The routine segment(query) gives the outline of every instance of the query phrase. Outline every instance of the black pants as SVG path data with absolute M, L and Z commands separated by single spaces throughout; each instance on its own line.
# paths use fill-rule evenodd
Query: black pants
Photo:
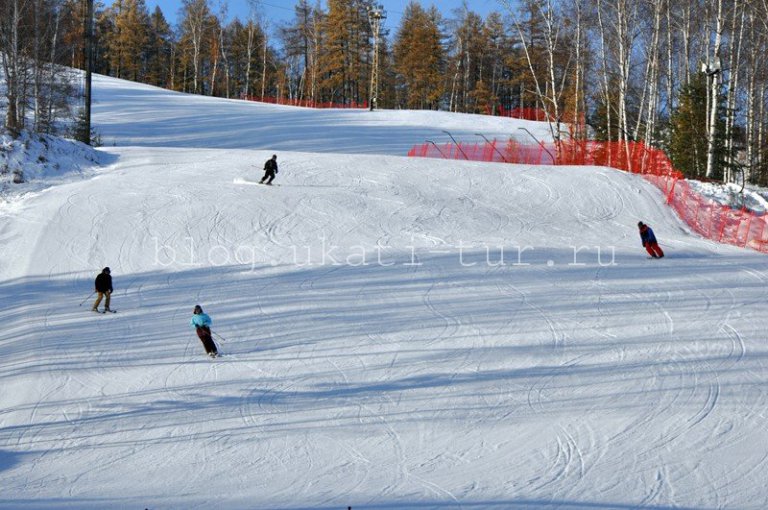
M 211 336 L 210 330 L 207 326 L 197 327 L 196 330 L 197 334 L 203 345 L 207 355 L 212 353 L 217 354 L 217 348 Z
M 267 180 L 266 184 L 271 184 L 275 177 L 275 173 L 274 170 L 265 170 L 265 174 L 261 180 L 260 182 L 262 183 L 266 180 Z

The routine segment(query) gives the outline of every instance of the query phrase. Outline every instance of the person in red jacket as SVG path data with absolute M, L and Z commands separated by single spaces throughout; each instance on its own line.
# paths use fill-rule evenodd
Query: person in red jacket
M 665 256 L 662 250 L 659 246 L 653 231 L 649 226 L 640 221 L 638 224 L 642 244 L 652 258 L 661 258 Z

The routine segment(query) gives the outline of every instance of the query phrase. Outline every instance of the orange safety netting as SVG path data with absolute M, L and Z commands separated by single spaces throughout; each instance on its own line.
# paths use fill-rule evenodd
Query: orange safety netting
M 681 173 L 675 170 L 670 160 L 663 151 L 638 142 L 567 142 L 533 145 L 520 143 L 513 140 L 500 143 L 495 140 L 488 143 L 435 144 L 430 142 L 414 146 L 407 156 L 538 165 L 578 165 L 605 166 L 628 172 L 640 174 L 664 193 L 667 202 L 694 231 L 707 238 L 723 243 L 749 248 L 768 253 L 768 216 L 744 209 L 735 209 L 718 203 L 694 191 Z
M 323 109 L 330 108 L 353 109 L 364 109 L 368 107 L 367 100 L 361 103 L 352 101 L 345 103 L 323 102 L 309 99 L 285 98 L 263 96 L 243 95 L 239 99 L 251 101 L 290 106 L 296 106 Z

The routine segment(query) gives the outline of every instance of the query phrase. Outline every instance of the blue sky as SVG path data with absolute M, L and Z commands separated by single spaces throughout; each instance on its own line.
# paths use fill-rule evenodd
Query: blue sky
M 295 0 L 264 0 L 260 2 L 262 11 L 265 17 L 271 21 L 270 25 L 274 27 L 285 21 L 293 19 Z M 410 0 L 379 0 L 388 14 L 388 18 L 384 26 L 394 33 L 399 25 L 399 20 Z M 179 10 L 182 4 L 181 0 L 145 0 L 150 11 L 154 10 L 155 6 L 159 6 L 168 20 L 174 25 Z M 493 11 L 505 12 L 498 0 L 466 0 L 470 9 L 484 16 Z M 419 0 L 424 7 L 434 4 L 446 16 L 450 16 L 452 10 L 461 6 L 464 0 Z M 243 19 L 247 18 L 250 3 L 246 0 L 227 0 L 229 17 L 237 16 Z M 211 0 L 210 3 L 215 11 L 219 1 L 223 2 L 226 0 Z M 323 0 L 322 5 L 328 5 Z

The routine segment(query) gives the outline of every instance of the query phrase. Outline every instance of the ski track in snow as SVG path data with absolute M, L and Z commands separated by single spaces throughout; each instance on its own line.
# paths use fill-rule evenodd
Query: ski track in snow
M 3 296 L 0 374 L 4 390 L 0 421 L 0 509 L 9 508 L 413 508 L 768 508 L 763 474 L 768 466 L 766 350 L 762 325 L 768 290 L 765 256 L 696 238 L 663 203 L 662 194 L 641 179 L 602 168 L 517 166 L 395 157 L 435 132 L 436 119 L 466 137 L 484 127 L 505 134 L 513 121 L 415 112 L 316 111 L 192 97 L 99 77 L 96 113 L 116 162 L 87 179 L 64 183 L 26 197 L 0 218 Z M 208 359 L 188 320 L 198 302 L 213 316 L 221 358 Z M 93 277 L 106 264 L 115 277 L 114 314 L 91 314 Z M 662 261 L 646 260 L 634 226 L 640 218 L 652 225 L 668 256 Z M 264 159 L 277 150 L 281 167 L 274 187 L 256 186 Z M 389 133 L 388 155 L 369 154 L 383 131 Z

